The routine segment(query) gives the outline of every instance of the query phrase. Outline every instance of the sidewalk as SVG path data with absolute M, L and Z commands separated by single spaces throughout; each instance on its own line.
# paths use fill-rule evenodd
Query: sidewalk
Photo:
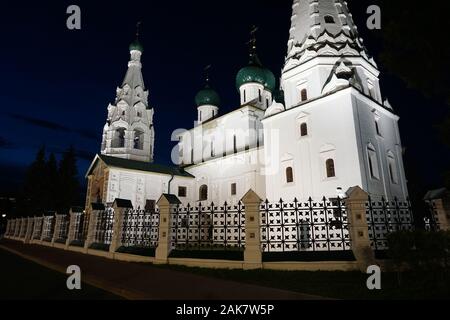
M 263 287 L 201 276 L 152 266 L 151 264 L 143 264 L 122 262 L 38 245 L 26 245 L 17 241 L 4 240 L 0 242 L 0 250 L 6 250 L 53 270 L 66 274 L 66 270 L 69 265 L 78 265 L 81 269 L 83 282 L 128 299 L 175 300 L 310 300 L 320 299 L 320 297 L 311 296 L 283 290 Z

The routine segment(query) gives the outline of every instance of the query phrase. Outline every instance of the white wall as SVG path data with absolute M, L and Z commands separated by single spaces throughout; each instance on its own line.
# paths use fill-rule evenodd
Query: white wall
M 268 118 L 264 120 L 266 157 L 273 157 L 275 170 L 266 176 L 267 199 L 274 201 L 282 198 L 287 201 L 291 201 L 296 197 L 300 199 L 306 199 L 311 196 L 314 200 L 324 197 L 337 197 L 336 191 L 339 186 L 344 189 L 362 184 L 361 175 L 359 169 L 359 153 L 357 145 L 355 125 L 353 119 L 353 110 L 349 90 L 345 90 Z M 327 179 L 325 162 L 329 157 L 335 160 L 336 177 Z M 294 182 L 290 184 L 286 183 L 285 167 L 292 166 L 294 173 Z M 300 125 L 305 121 L 308 126 L 308 136 L 300 138 Z M 279 139 L 275 138 L 279 135 Z
M 130 200 L 135 208 L 139 207 L 144 208 L 147 200 L 153 200 L 157 201 L 163 193 L 168 193 L 168 187 L 171 176 L 162 174 L 141 172 L 121 169 L 111 168 L 109 175 L 107 198 L 107 202 L 111 203 L 117 198 Z M 176 176 L 170 184 L 171 193 L 177 195 L 178 190 L 178 186 L 186 186 L 188 189 L 188 197 L 192 188 L 193 180 L 194 179 Z M 187 202 L 188 198 L 180 198 L 180 201 Z
M 223 204 L 226 200 L 230 204 L 237 203 L 245 194 L 249 189 L 253 189 L 261 198 L 265 198 L 265 178 L 261 175 L 260 162 L 260 158 L 264 156 L 263 148 L 258 149 L 260 150 L 255 149 L 238 153 L 238 154 L 196 165 L 186 168 L 187 171 L 196 177 L 193 186 L 193 197 L 190 198 L 191 203 L 196 203 L 199 199 L 199 189 L 201 185 L 208 185 L 208 196 L 207 203 Z M 236 195 L 231 196 L 231 184 L 236 182 L 237 191 Z

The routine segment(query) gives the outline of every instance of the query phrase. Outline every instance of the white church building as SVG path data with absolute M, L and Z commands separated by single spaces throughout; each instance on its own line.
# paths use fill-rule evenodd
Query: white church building
M 387 100 L 383 100 L 380 90 L 378 67 L 365 48 L 345 2 L 341 0 L 293 0 L 292 23 L 285 62 L 279 82 L 270 70 L 264 68 L 257 54 L 255 38 L 251 40 L 249 63 L 237 73 L 236 83 L 241 103 L 227 114 L 220 113 L 220 98 L 207 79 L 205 87 L 195 96 L 198 110 L 194 127 L 189 130 L 177 130 L 179 142 L 173 153 L 174 166 L 154 164 L 155 133 L 153 125 L 155 111 L 148 102 L 148 93 L 143 80 L 141 58 L 144 49 L 137 40 L 130 47 L 131 56 L 124 81 L 117 90 L 115 103 L 109 105 L 100 154 L 96 156 L 86 175 L 89 181 L 86 203 L 87 209 L 92 202 L 112 203 L 117 198 L 131 200 L 135 208 L 151 208 L 163 193 L 174 194 L 184 203 L 237 203 L 250 188 L 262 198 L 271 201 L 300 199 L 344 196 L 344 192 L 351 187 L 359 186 L 375 198 L 384 197 L 389 200 L 394 198 L 405 199 L 408 195 L 397 116 Z

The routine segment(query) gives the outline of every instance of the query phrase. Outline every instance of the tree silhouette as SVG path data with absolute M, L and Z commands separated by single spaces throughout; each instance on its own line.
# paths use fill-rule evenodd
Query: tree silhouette
M 70 147 L 63 155 L 60 163 L 58 172 L 59 174 L 59 181 L 58 204 L 57 209 L 58 213 L 68 213 L 70 207 L 75 205 L 78 201 L 80 192 L 80 186 L 78 178 L 78 173 L 76 161 L 76 154 L 74 148 Z

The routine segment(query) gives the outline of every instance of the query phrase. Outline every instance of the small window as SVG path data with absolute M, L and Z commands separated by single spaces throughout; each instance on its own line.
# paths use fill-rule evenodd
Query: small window
M 239 152 L 237 150 L 237 138 L 235 134 L 233 137 L 233 147 L 234 153 L 235 153 Z
M 247 101 L 246 96 L 246 90 L 244 90 L 243 95 L 243 101 L 244 99 L 243 103 L 246 103 L 246 99 Z
M 260 89 L 259 92 L 259 102 L 262 102 L 262 94 Z
M 307 123 L 302 123 L 300 127 L 300 131 L 301 137 L 307 136 L 308 134 L 308 130 Z
M 375 126 L 377 135 L 380 136 L 381 136 L 381 130 L 380 132 L 379 122 L 377 121 L 375 121 Z
M 397 172 L 396 162 L 394 157 L 393 154 L 389 154 L 391 155 L 388 155 L 388 164 L 390 179 L 392 184 L 397 184 L 399 183 L 398 170 Z
M 378 166 L 377 155 L 375 149 L 371 146 L 369 146 L 367 150 L 368 161 L 369 171 L 370 174 L 373 179 L 380 179 L 380 176 Z
M 330 24 L 334 24 L 335 22 L 334 18 L 332 16 L 328 15 L 326 16 L 325 17 L 325 23 Z
M 211 152 L 211 158 L 214 158 L 215 157 L 214 142 L 215 141 L 211 141 L 211 146 L 210 144 Z
M 336 176 L 335 169 L 335 164 L 333 159 L 328 159 L 326 162 L 326 166 L 327 178 L 331 178 Z
M 202 121 L 202 111 L 199 111 L 199 121 Z
M 181 197 L 186 197 L 187 195 L 187 188 L 183 186 L 179 186 L 178 189 L 178 196 Z
M 237 185 L 236 183 L 232 183 L 231 186 L 231 195 L 234 196 L 237 194 Z
M 288 183 L 292 183 L 294 182 L 293 175 L 293 169 L 292 167 L 288 167 L 287 169 L 286 167 L 286 182 Z
M 266 107 L 269 108 L 269 99 L 266 99 Z
M 126 114 L 124 110 L 122 113 L 122 116 L 126 116 L 124 115 Z
M 202 185 L 199 189 L 199 200 L 202 201 L 206 201 L 208 198 L 208 187 L 206 185 Z
M 302 103 L 303 101 L 307 101 L 308 100 L 308 96 L 307 89 L 302 89 L 301 92 L 301 99 Z
M 137 117 L 142 117 L 142 113 L 140 112 L 138 112 L 137 115 Z

